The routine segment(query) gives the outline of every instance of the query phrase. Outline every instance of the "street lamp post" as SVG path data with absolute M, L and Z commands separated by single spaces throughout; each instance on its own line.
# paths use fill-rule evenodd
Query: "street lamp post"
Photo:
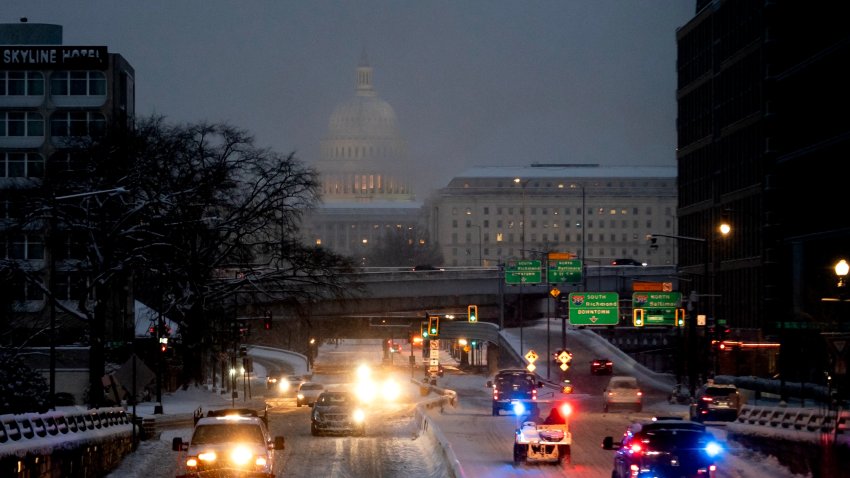
M 697 373 L 696 374 L 697 361 L 696 312 L 696 308 L 692 306 L 695 298 L 698 297 L 695 291 L 691 291 L 689 303 L 689 310 L 692 314 L 687 323 L 688 361 L 688 369 L 689 389 L 691 396 L 695 396 Z M 705 287 L 708 287 L 709 273 L 709 243 L 708 239 L 695 237 L 661 234 L 649 234 L 647 237 L 651 240 L 658 237 L 665 237 L 679 240 L 703 243 L 703 275 L 706 282 Z
M 520 255 L 523 260 L 525 257 L 525 234 L 526 212 L 525 189 L 530 179 L 523 180 L 518 177 L 513 179 L 515 183 L 520 185 L 521 189 L 521 242 Z M 523 284 L 521 281 L 520 286 L 520 305 L 519 309 L 520 329 L 520 350 L 522 354 L 524 344 L 524 323 Z

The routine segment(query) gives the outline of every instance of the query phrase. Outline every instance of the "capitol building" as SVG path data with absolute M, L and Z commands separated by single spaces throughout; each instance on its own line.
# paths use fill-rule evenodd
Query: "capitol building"
M 401 134 L 395 112 L 390 104 L 378 97 L 372 82 L 373 70 L 364 53 L 356 69 L 354 96 L 338 105 L 330 116 L 327 134 L 321 142 L 319 156 L 314 165 L 320 174 L 322 204 L 305 218 L 304 230 L 307 241 L 355 259 L 362 265 L 376 265 L 368 258 L 388 242 L 410 245 L 410 256 L 395 265 L 415 265 L 414 252 L 417 245 L 424 245 L 426 238 L 421 219 L 422 202 L 417 202 L 412 187 L 406 141 Z

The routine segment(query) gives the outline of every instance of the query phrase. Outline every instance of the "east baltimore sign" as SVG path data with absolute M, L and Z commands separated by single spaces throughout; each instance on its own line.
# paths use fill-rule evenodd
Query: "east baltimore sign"
M 106 70 L 109 65 L 107 46 L 75 46 L 57 45 L 55 46 L 6 46 L 0 47 L 0 69 L 8 70 Z
M 617 325 L 619 321 L 619 294 L 611 292 L 575 292 L 569 294 L 569 319 L 571 324 L 576 325 Z

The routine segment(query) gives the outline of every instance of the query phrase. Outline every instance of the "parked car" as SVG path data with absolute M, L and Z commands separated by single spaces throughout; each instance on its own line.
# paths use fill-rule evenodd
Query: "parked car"
M 590 365 L 590 373 L 593 375 L 611 375 L 613 372 L 613 361 L 609 359 L 605 358 L 599 358 L 592 361 Z
M 357 435 L 361 436 L 365 435 L 365 413 L 354 395 L 348 392 L 323 392 L 318 397 L 314 405 L 311 417 L 311 434 L 315 436 L 327 433 L 336 433 Z
M 196 422 L 190 440 L 185 443 L 181 437 L 172 438 L 172 450 L 185 452 L 183 463 L 184 477 L 217 476 L 251 476 L 271 478 L 280 470 L 275 465 L 275 452 L 284 450 L 284 440 L 282 436 L 271 437 L 267 425 L 267 416 L 260 417 L 256 411 L 245 409 L 223 409 L 208 412 L 206 417 L 195 416 Z
M 500 410 L 513 410 L 512 402 L 521 401 L 526 402 L 526 408 L 532 409 L 536 409 L 537 389 L 543 387 L 543 383 L 537 379 L 536 375 L 524 369 L 506 369 L 498 372 L 492 381 L 487 381 L 487 387 L 492 389 L 493 394 L 492 401 L 492 415 L 498 417 Z
M 602 449 L 616 450 L 611 477 L 622 478 L 639 476 L 653 477 L 657 476 L 672 477 L 696 477 L 715 478 L 717 471 L 717 458 L 723 448 L 703 425 L 679 419 L 666 418 L 629 425 L 619 444 L 615 443 L 612 436 L 603 437 Z
M 299 387 L 296 396 L 296 403 L 297 407 L 301 407 L 303 405 L 312 406 L 318 397 L 325 389 L 323 384 L 315 382 L 304 382 Z
M 604 400 L 603 411 L 607 412 L 615 407 L 631 407 L 640 412 L 642 409 L 642 401 L 643 395 L 635 377 L 618 375 L 610 378 L 607 387 L 605 388 L 603 400 Z
M 696 395 L 689 408 L 689 414 L 692 421 L 702 422 L 707 420 L 714 421 L 734 421 L 738 416 L 742 403 L 742 398 L 736 386 L 731 384 L 722 384 L 708 383 L 697 390 Z

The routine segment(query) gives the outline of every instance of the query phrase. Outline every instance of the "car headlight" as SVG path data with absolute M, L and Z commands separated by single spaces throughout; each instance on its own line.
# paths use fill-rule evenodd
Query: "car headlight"
M 362 409 L 357 409 L 353 412 L 352 416 L 352 420 L 353 419 L 355 423 L 360 423 L 364 422 L 365 418 L 365 413 Z
M 384 399 L 389 401 L 393 401 L 398 399 L 400 395 L 400 387 L 398 383 L 392 380 L 388 380 L 383 383 L 382 390 L 382 394 Z
M 708 455 L 712 457 L 716 456 L 722 452 L 722 447 L 717 442 L 711 441 L 705 446 L 705 450 Z
M 290 384 L 288 380 L 282 380 L 279 385 L 279 387 L 280 391 L 285 392 L 289 390 L 290 386 Z
M 254 456 L 252 452 L 246 447 L 242 446 L 238 446 L 232 450 L 230 454 L 230 460 L 234 463 L 240 466 L 246 465 L 251 461 Z
M 355 389 L 355 393 L 358 398 L 362 403 L 366 403 L 370 402 L 374 399 L 375 395 L 375 388 L 374 384 L 370 381 L 364 381 L 357 384 Z
M 304 399 L 304 395 L 302 393 L 298 393 L 297 395 L 297 399 L 299 400 L 303 400 Z

